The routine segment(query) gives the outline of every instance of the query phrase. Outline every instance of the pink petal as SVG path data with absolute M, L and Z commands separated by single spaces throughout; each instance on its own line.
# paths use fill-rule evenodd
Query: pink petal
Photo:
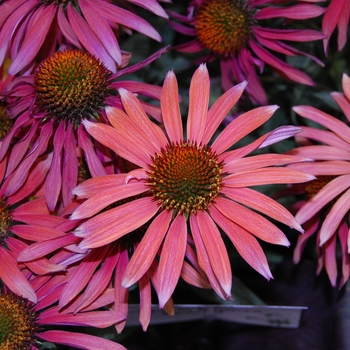
M 259 238 L 269 243 L 282 245 L 289 246 L 289 241 L 280 229 L 279 229 L 273 224 L 264 217 L 241 205 L 231 200 L 224 198 L 218 198 L 213 205 L 219 210 L 221 214 L 228 218 L 231 221 L 237 224 L 249 232 L 253 234 Z
M 301 232 L 303 232 L 301 227 L 290 212 L 286 209 L 280 204 L 276 201 L 260 192 L 247 188 L 237 188 L 223 187 L 221 191 L 224 195 L 233 200 L 239 203 L 249 207 L 270 217 L 284 224 Z
M 16 57 L 13 61 L 9 69 L 9 74 L 14 75 L 30 63 L 35 57 L 38 53 L 45 39 L 51 25 L 56 12 L 56 7 L 53 5 L 50 5 L 37 8 L 31 17 L 27 25 L 26 30 L 26 34 L 22 44 L 18 53 Z
M 148 163 L 150 158 L 148 152 L 144 148 L 139 146 L 138 140 L 131 140 L 129 136 L 108 125 L 103 124 L 99 123 L 91 122 L 84 120 L 83 123 L 86 129 L 90 135 L 105 146 L 111 149 L 117 154 L 133 163 L 138 165 L 142 167 L 146 167 Z
M 218 136 L 213 143 L 212 148 L 217 154 L 220 154 L 230 147 L 235 143 L 254 130 L 260 126 L 269 119 L 278 108 L 278 106 L 265 106 L 256 108 L 241 115 L 232 121 Z
M 348 126 L 339 120 L 332 116 L 313 107 L 309 106 L 296 106 L 292 108 L 297 114 L 303 117 L 316 122 L 327 128 L 335 133 L 345 140 L 346 142 L 350 143 L 350 130 Z
M 116 70 L 116 66 L 115 62 L 106 50 L 99 39 L 88 24 L 74 8 L 72 4 L 68 2 L 67 10 L 68 18 L 71 25 L 77 37 L 84 47 L 93 55 L 100 59 L 106 66 L 110 71 L 115 72 Z
M 350 189 L 348 189 L 336 202 L 327 216 L 323 223 L 319 233 L 320 237 L 320 246 L 327 242 L 337 229 L 342 221 L 346 216 L 350 208 Z
M 34 303 L 38 302 L 37 301 L 37 297 L 35 292 L 32 286 L 20 271 L 18 265 L 16 261 L 7 250 L 0 245 L 0 255 L 1 259 L 0 270 L 0 277 L 2 281 L 12 292 L 29 300 Z
M 122 185 L 125 181 L 126 174 L 109 174 L 111 175 L 100 176 L 89 179 L 85 181 L 79 185 L 73 190 L 73 194 L 74 194 L 81 198 L 88 198 L 98 194 L 100 191 L 102 192 L 109 189 L 113 187 Z
M 81 298 L 77 304 L 74 311 L 75 314 L 79 312 L 83 309 L 88 306 L 98 298 L 109 285 L 112 279 L 112 275 L 116 267 L 117 263 L 119 263 L 119 253 L 118 253 L 115 245 L 111 245 L 108 252 L 106 252 L 105 256 L 101 262 L 101 266 L 92 276 Z M 123 314 L 119 312 L 118 309 L 119 314 Z
M 75 235 L 85 237 L 79 245 L 79 248 L 83 249 L 96 248 L 111 243 L 124 235 L 133 231 L 143 225 L 155 215 L 159 209 L 158 204 L 153 201 L 149 196 L 145 198 L 141 198 L 106 211 L 85 222 L 77 228 L 74 232 Z
M 282 17 L 290 19 L 306 19 L 313 18 L 319 16 L 324 13 L 326 9 L 316 5 L 306 4 L 297 4 L 297 5 L 280 8 L 270 6 L 260 9 L 254 16 L 256 19 L 261 20 L 274 18 L 278 17 Z
M 210 91 L 210 87 L 209 74 L 205 64 L 201 64 L 195 72 L 192 77 L 190 85 L 189 98 L 189 107 L 187 123 L 187 140 L 201 145 L 202 138 L 206 124 L 207 120 L 208 107 Z
M 213 221 L 211 217 L 205 211 L 201 211 L 197 213 L 194 219 L 197 223 L 201 237 L 213 270 L 221 286 L 229 299 L 231 295 L 232 279 L 232 274 L 230 262 L 226 247 L 219 231 L 216 225 Z M 194 233 L 193 237 L 195 241 L 199 239 Z
M 183 139 L 183 133 L 182 122 L 179 104 L 178 90 L 178 86 L 175 74 L 171 71 L 169 71 L 166 76 L 163 86 L 161 100 L 161 108 L 164 125 L 168 136 L 171 142 L 180 143 Z
M 187 239 L 187 234 L 186 219 L 184 215 L 177 215 L 171 224 L 166 235 L 160 257 L 158 272 L 160 280 L 158 290 L 159 307 L 163 308 L 171 296 L 174 291 L 180 276 L 184 259 Z
M 195 215 L 190 215 L 190 224 L 192 236 L 196 237 L 195 242 L 197 255 L 199 264 L 201 268 L 205 273 L 213 289 L 222 299 L 227 300 L 231 299 L 231 291 L 228 292 L 224 290 L 214 271 L 200 232 L 200 229 L 198 225 L 198 221 L 195 219 Z
M 131 197 L 142 193 L 148 191 L 148 189 L 143 182 L 139 183 L 131 183 L 127 185 L 115 187 L 110 188 L 105 191 L 101 191 L 98 195 L 93 196 L 78 206 L 78 207 L 72 214 L 70 218 L 73 220 L 91 217 L 110 205 L 122 199 Z
M 210 209 L 210 214 L 215 222 L 218 224 L 231 240 L 238 252 L 248 264 L 267 279 L 269 280 L 272 276 L 266 257 L 261 247 L 255 237 L 243 228 L 237 225 L 226 217 L 221 214 L 213 205 Z
M 310 200 L 303 205 L 295 216 L 296 219 L 301 225 L 310 219 L 315 215 L 318 214 L 321 209 L 328 203 L 349 187 L 350 175 L 344 175 L 338 177 L 334 179 L 325 186 Z
M 323 248 L 325 249 L 324 252 L 324 256 L 325 268 L 327 272 L 328 276 L 333 287 L 335 287 L 336 286 L 338 271 L 336 255 L 336 244 L 337 242 L 335 234 L 334 236 L 329 239 L 325 244 Z
M 168 141 L 163 131 L 155 123 L 151 122 L 141 105 L 138 99 L 130 92 L 124 89 L 119 89 L 119 94 L 120 92 L 122 102 L 126 112 L 130 118 L 134 123 L 135 128 L 143 137 L 148 142 L 153 145 L 153 148 L 158 151 L 168 143 Z
M 314 84 L 313 80 L 306 74 L 286 63 L 272 54 L 261 46 L 257 44 L 253 41 L 250 41 L 250 46 L 254 52 L 260 59 L 268 64 L 278 70 L 279 74 L 285 76 L 291 80 L 299 83 L 308 85 L 313 86 Z
M 147 21 L 133 13 L 123 9 L 108 2 L 104 1 L 98 1 L 98 5 L 97 3 L 99 13 L 104 17 L 112 22 L 116 22 L 116 23 L 121 25 L 135 30 L 151 38 L 160 42 L 162 39 L 158 32 L 150 25 Z
M 80 291 L 84 289 L 91 279 L 97 268 L 100 265 L 102 258 L 103 260 L 109 247 L 104 247 L 92 250 L 85 258 L 77 267 L 74 271 L 69 277 L 68 281 L 61 294 L 59 302 L 59 307 L 60 309 L 67 305 L 71 301 L 78 295 Z
M 96 7 L 89 1 L 83 0 L 79 0 L 79 4 L 81 11 L 90 27 L 91 27 L 108 52 L 111 57 L 116 61 L 118 65 L 121 65 L 122 63 L 121 53 L 119 45 L 115 35 L 112 30 L 109 24 L 106 20 L 100 13 Z
M 274 168 L 264 168 L 257 170 L 253 170 L 240 173 L 236 173 L 225 177 L 225 185 L 232 187 L 245 187 L 261 185 L 272 184 L 278 184 L 301 183 L 316 179 L 313 175 L 310 175 L 300 171 L 289 168 L 282 168 L 276 167 Z
M 155 258 L 157 252 L 167 232 L 172 216 L 172 212 L 165 210 L 155 217 L 135 251 L 128 265 L 123 278 L 123 287 L 128 288 L 142 277 L 150 267 Z
M 140 323 L 142 326 L 143 331 L 146 332 L 151 319 L 152 301 L 151 288 L 151 284 L 148 275 L 144 275 L 140 278 L 139 282 L 140 298 L 140 310 L 139 319 Z
M 31 13 L 33 9 L 37 2 L 37 0 L 30 0 L 26 1 L 22 1 L 22 4 L 18 4 L 16 9 L 13 8 L 7 15 L 6 12 L 6 7 L 10 2 L 3 3 L 1 4 L 2 10 L 2 15 L 0 21 L 0 25 L 1 29 L 0 34 L 0 43 L 1 41 L 0 50 L 0 65 L 2 65 L 8 51 L 9 45 L 17 28 L 23 23 L 22 20 L 25 16 Z M 15 6 L 15 3 L 10 4 Z M 22 27 L 20 30 L 23 31 Z
M 241 96 L 244 90 L 247 85 L 247 82 L 243 82 L 236 85 L 227 91 L 216 100 L 208 112 L 205 129 L 202 139 L 202 144 L 208 143 L 216 130 L 229 112 L 234 106 L 237 102 Z
M 260 155 L 256 155 L 249 157 L 239 159 L 235 159 L 230 162 L 225 163 L 223 170 L 223 172 L 227 173 L 242 172 L 261 168 L 270 166 L 285 165 L 298 162 L 306 161 L 311 160 L 307 158 L 303 158 L 291 155 L 275 154 L 262 154 Z
M 49 240 L 41 242 L 37 242 L 32 244 L 22 251 L 19 255 L 17 259 L 19 261 L 25 262 L 26 261 L 31 261 L 36 259 L 41 258 L 51 253 L 56 250 L 66 246 L 73 243 L 77 243 L 77 238 L 72 234 L 67 234 L 67 235 Z
M 49 330 L 51 331 L 39 332 L 36 335 L 40 338 L 46 341 L 56 343 L 63 344 L 69 346 L 91 350 L 126 350 L 126 348 L 121 345 L 109 340 L 100 337 L 94 336 L 87 334 L 70 332 L 58 330 Z

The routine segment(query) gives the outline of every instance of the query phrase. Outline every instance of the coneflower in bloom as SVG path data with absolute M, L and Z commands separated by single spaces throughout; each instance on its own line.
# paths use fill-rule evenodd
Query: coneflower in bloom
M 310 106 L 297 106 L 292 109 L 302 117 L 317 123 L 324 128 L 318 129 L 314 127 L 304 127 L 298 138 L 304 145 L 288 152 L 288 153 L 302 157 L 309 157 L 316 160 L 313 162 L 288 165 L 293 169 L 305 171 L 316 176 L 316 180 L 312 181 L 302 188 L 302 192 L 306 195 L 305 199 L 297 204 L 298 209 L 295 218 L 305 228 L 305 233 L 299 237 L 294 254 L 295 263 L 299 262 L 305 246 L 311 236 L 316 235 L 317 252 L 319 257 L 318 262 L 318 273 L 325 268 L 332 285 L 336 286 L 338 281 L 337 254 L 337 239 L 340 243 L 342 277 L 339 282 L 342 287 L 348 279 L 350 274 L 349 255 L 350 251 L 349 242 L 350 177 L 350 176 L 350 78 L 344 73 L 342 83 L 344 93 L 336 92 L 330 93 L 344 113 L 347 121 L 344 122 L 320 110 Z
M 45 183 L 45 194 L 49 208 L 52 212 L 56 207 L 58 201 L 62 201 L 63 205 L 67 205 L 72 199 L 71 191 L 77 185 L 78 169 L 78 146 L 82 149 L 87 165 L 92 176 L 105 174 L 103 159 L 106 155 L 102 146 L 98 146 L 85 131 L 85 127 L 81 123 L 83 119 L 107 121 L 104 110 L 107 105 L 122 108 L 116 89 L 120 87 L 154 98 L 160 98 L 161 88 L 140 82 L 128 81 L 116 81 L 122 74 L 132 72 L 144 66 L 162 54 L 164 49 L 160 50 L 146 60 L 113 74 L 96 58 L 86 51 L 70 49 L 58 52 L 43 61 L 34 74 L 24 77 L 18 77 L 9 84 L 4 98 L 7 104 L 7 111 L 14 122 L 13 130 L 3 139 L 3 146 L 0 152 L 0 160 L 4 157 L 11 143 L 11 139 L 17 132 L 21 134 L 9 158 L 7 173 L 18 167 L 9 186 L 12 192 L 21 186 L 26 180 L 26 175 L 29 168 L 41 154 L 48 153 L 52 161 Z M 144 107 L 157 118 L 160 114 L 153 105 L 148 107 L 145 102 Z
M 13 294 L 6 287 L 0 287 L 0 348 L 4 350 L 9 349 L 26 349 L 37 350 L 42 348 L 42 341 L 70 346 L 81 349 L 96 350 L 125 350 L 125 347 L 115 342 L 88 334 L 82 333 L 78 331 L 71 331 L 61 330 L 61 326 L 68 326 L 105 328 L 110 326 L 123 320 L 124 316 L 117 312 L 108 310 L 100 311 L 88 310 L 75 315 L 70 312 L 60 312 L 57 307 L 58 292 L 62 289 L 65 284 L 64 276 L 60 275 L 52 278 L 42 278 L 30 280 L 30 284 L 38 296 L 38 300 L 36 304 L 23 297 Z M 101 303 L 98 305 L 92 305 L 96 308 L 106 306 Z
M 324 51 L 328 55 L 329 43 L 331 36 L 336 28 L 338 29 L 337 38 L 337 42 L 338 50 L 341 51 L 344 47 L 347 41 L 347 37 L 348 27 L 350 16 L 350 2 L 346 0 L 330 0 L 329 4 L 323 18 L 322 23 L 322 29 L 323 33 L 327 36 L 324 40 Z
M 0 8 L 1 15 L 0 22 L 0 64 L 1 66 L 9 51 L 12 62 L 8 72 L 13 75 L 22 72 L 29 72 L 46 57 L 52 55 L 56 50 L 57 46 L 63 44 L 72 45 L 76 48 L 86 50 L 103 62 L 108 69 L 115 73 L 117 67 L 122 65 L 122 55 L 117 38 L 120 28 L 124 27 L 128 31 L 132 29 L 161 42 L 161 37 L 153 27 L 145 20 L 134 13 L 105 0 L 74 0 L 70 1 L 62 0 L 57 1 L 49 0 L 34 0 L 26 1 L 9 0 L 1 3 Z M 131 0 L 130 2 L 143 7 L 161 17 L 168 18 L 166 13 L 156 0 L 140 1 Z
M 239 99 L 246 85 L 242 83 L 230 89 L 208 110 L 210 90 L 209 75 L 205 65 L 201 65 L 195 72 L 191 81 L 189 96 L 190 101 L 185 139 L 179 107 L 177 81 L 173 72 L 169 72 L 166 77 L 161 98 L 161 110 L 165 131 L 149 119 L 135 96 L 124 89 L 119 89 L 125 112 L 115 108 L 107 108 L 107 115 L 111 125 L 82 121 L 87 130 L 92 136 L 124 158 L 140 167 L 126 174 L 123 184 L 117 175 L 96 177 L 92 186 L 82 183 L 73 191 L 78 197 L 89 198 L 72 213 L 72 219 L 92 218 L 79 225 L 73 232 L 84 240 L 78 246 L 83 249 L 90 249 L 110 244 L 150 221 L 149 227 L 134 252 L 123 275 L 122 284 L 126 288 L 141 280 L 159 254 L 159 264 L 157 271 L 159 282 L 157 293 L 160 307 L 164 307 L 175 289 L 183 267 L 188 243 L 196 250 L 199 266 L 205 273 L 214 290 L 224 299 L 229 299 L 231 295 L 232 274 L 228 254 L 219 227 L 225 232 L 241 255 L 251 266 L 268 279 L 271 275 L 267 260 L 257 238 L 274 244 L 289 245 L 288 241 L 282 231 L 260 214 L 264 214 L 298 230 L 302 229 L 291 214 L 278 203 L 259 192 L 247 187 L 264 184 L 304 182 L 315 178 L 305 173 L 279 166 L 304 159 L 299 157 L 274 154 L 259 155 L 245 158 L 245 156 L 258 148 L 293 135 L 301 129 L 293 127 L 283 127 L 266 134 L 247 146 L 229 151 L 230 147 L 261 125 L 273 115 L 278 106 L 261 107 L 240 115 L 224 129 L 210 146 L 210 140 L 226 115 Z M 108 206 L 119 200 L 140 195 L 131 201 L 114 208 L 106 210 Z
M 280 0 L 192 0 L 188 8 L 188 16 L 171 12 L 171 16 L 179 22 L 173 22 L 172 26 L 179 32 L 195 38 L 190 42 L 177 46 L 179 51 L 191 53 L 207 50 L 209 54 L 203 59 L 207 61 L 216 58 L 220 58 L 222 85 L 225 91 L 234 84 L 245 80 L 249 82 L 246 92 L 254 104 L 267 104 L 267 96 L 256 72 L 262 73 L 266 64 L 272 67 L 277 74 L 296 82 L 309 85 L 315 85 L 308 75 L 279 58 L 280 54 L 287 56 L 303 55 L 313 59 L 321 65 L 320 60 L 291 46 L 286 42 L 306 42 L 323 39 L 324 35 L 317 31 L 309 29 L 279 28 L 272 27 L 267 20 L 278 18 L 285 20 L 304 20 L 319 16 L 326 10 L 318 6 L 307 3 L 315 1 L 294 1 L 284 6 Z

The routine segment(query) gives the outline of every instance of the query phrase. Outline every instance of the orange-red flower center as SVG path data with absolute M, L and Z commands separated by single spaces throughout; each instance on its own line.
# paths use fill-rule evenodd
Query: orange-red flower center
M 11 293 L 0 293 L 0 350 L 25 350 L 34 348 L 35 324 L 35 313 L 32 309 L 32 304 L 25 299 Z
M 249 40 L 252 32 L 251 28 L 253 23 L 253 11 L 247 5 L 245 0 L 204 0 L 198 9 L 196 16 L 196 29 L 199 41 L 207 48 L 216 54 L 221 55 L 226 55 L 235 54 L 248 45 Z
M 8 233 L 8 229 L 9 229 L 12 216 L 11 215 L 11 211 L 8 206 L 5 200 L 1 198 L 0 199 L 0 244 L 4 241 Z
M 317 179 L 314 180 L 308 183 L 307 184 L 305 188 L 305 192 L 308 199 L 310 199 L 312 198 L 322 189 L 330 182 L 335 178 L 337 177 L 335 176 L 329 175 L 325 175 L 323 176 L 317 176 Z
M 217 155 L 213 152 L 209 146 L 198 146 L 194 143 L 188 142 L 183 142 L 180 144 L 170 144 L 152 159 L 152 163 L 148 175 L 148 184 L 153 195 L 161 207 L 169 210 L 173 210 L 176 215 L 182 213 L 186 214 L 195 213 L 199 210 L 206 210 L 218 195 L 222 186 L 222 172 L 223 164 L 218 161 Z
M 1 140 L 8 134 L 12 127 L 13 123 L 11 119 L 9 117 L 6 108 L 3 104 L 0 103 L 0 140 Z
M 78 126 L 84 118 L 90 118 L 94 120 L 98 119 L 99 111 L 104 108 L 106 97 L 110 95 L 109 81 L 110 71 L 97 59 L 89 53 L 78 50 L 69 50 L 58 52 L 43 62 L 38 69 L 35 75 L 36 106 L 49 117 L 55 119 L 68 121 Z

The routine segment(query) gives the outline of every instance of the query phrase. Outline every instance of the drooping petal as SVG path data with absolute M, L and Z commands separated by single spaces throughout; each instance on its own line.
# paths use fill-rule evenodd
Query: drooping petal
M 141 278 L 150 267 L 163 240 L 168 230 L 172 215 L 171 211 L 164 210 L 153 220 L 135 251 L 130 261 L 125 273 L 122 284 L 125 288 L 129 287 Z
M 54 16 L 56 12 L 56 8 L 53 4 L 51 5 L 38 7 L 31 17 L 26 28 L 26 34 L 20 49 L 16 57 L 12 63 L 9 69 L 9 74 L 14 75 L 18 73 L 22 69 L 30 63 L 38 53 L 40 48 L 42 45 L 52 23 Z
M 225 245 L 220 233 L 217 227 L 210 216 L 205 211 L 201 211 L 192 219 L 197 221 L 197 225 L 199 229 L 203 243 L 207 252 L 212 268 L 221 286 L 225 292 L 227 296 L 231 296 L 232 278 L 232 274 L 231 267 L 229 259 Z M 198 239 L 194 233 L 193 236 L 195 243 Z
M 288 226 L 297 230 L 303 232 L 302 228 L 289 211 L 276 201 L 260 192 L 247 188 L 239 188 L 223 187 L 221 192 L 229 198 L 264 214 L 287 225 Z
M 350 208 L 350 188 L 345 193 L 341 195 L 341 196 L 334 205 L 324 221 L 321 228 L 319 233 L 320 237 L 320 246 L 327 242 L 337 229 L 341 222 L 344 218 L 348 212 Z
M 272 276 L 266 257 L 263 251 L 256 238 L 251 234 L 243 228 L 237 225 L 226 217 L 221 214 L 213 205 L 210 209 L 210 214 L 215 222 L 220 226 L 230 239 L 236 248 L 238 252 L 247 262 L 247 263 L 262 275 L 269 280 Z
M 34 303 L 38 302 L 37 301 L 37 297 L 35 292 L 32 286 L 20 271 L 17 263 L 13 256 L 4 248 L 0 244 L 0 255 L 1 259 L 0 270 L 0 277 L 3 282 L 12 292 L 29 300 Z
M 284 233 L 264 217 L 250 210 L 245 207 L 238 204 L 231 200 L 224 198 L 218 198 L 213 205 L 217 209 L 219 210 L 221 214 L 228 218 L 231 221 L 237 224 L 256 236 L 265 241 L 274 244 L 289 246 L 289 242 Z
M 158 271 L 160 283 L 158 292 L 159 306 L 162 309 L 169 299 L 174 291 L 180 276 L 184 259 L 186 246 L 187 236 L 186 219 L 184 215 L 177 215 L 171 224 L 166 235 L 160 257 Z
M 320 211 L 324 206 L 349 187 L 350 175 L 344 175 L 338 177 L 334 179 L 325 186 L 310 200 L 303 205 L 300 209 L 295 216 L 296 220 L 301 224 L 305 223 Z

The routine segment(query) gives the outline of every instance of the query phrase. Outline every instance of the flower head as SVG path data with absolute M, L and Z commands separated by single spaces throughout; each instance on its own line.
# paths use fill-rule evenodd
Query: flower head
M 303 84 L 314 85 L 312 79 L 307 75 L 279 58 L 279 54 L 290 56 L 303 55 L 311 58 L 322 65 L 320 60 L 289 45 L 284 41 L 305 42 L 323 39 L 323 34 L 313 30 L 287 28 L 279 29 L 269 26 L 267 20 L 277 18 L 292 20 L 301 20 L 316 17 L 326 11 L 322 8 L 304 1 L 295 1 L 293 5 L 280 6 L 282 1 L 271 0 L 269 1 L 247 0 L 192 0 L 189 6 L 187 16 L 172 13 L 173 18 L 179 22 L 172 23 L 175 30 L 195 38 L 191 41 L 178 46 L 177 49 L 183 52 L 198 52 L 204 50 L 210 51 L 205 60 L 220 58 L 221 66 L 222 85 L 225 91 L 235 83 L 246 80 L 250 81 L 246 90 L 254 104 L 267 104 L 267 96 L 260 82 L 255 69 L 262 73 L 265 64 L 271 66 L 278 75 Z
M 12 63 L 9 69 L 10 74 L 16 74 L 22 71 L 29 72 L 43 59 L 55 52 L 57 45 L 67 44 L 89 52 L 103 62 L 110 71 L 115 72 L 117 67 L 122 66 L 122 55 L 117 38 L 118 33 L 122 27 L 138 31 L 156 40 L 161 41 L 160 35 L 156 31 L 149 23 L 137 15 L 114 4 L 109 1 L 101 0 L 81 0 L 63 1 L 43 0 L 21 1 L 10 0 L 3 2 L 0 6 L 0 10 L 3 15 L 0 21 L 0 66 L 3 62 L 7 54 L 10 50 Z M 156 0 L 151 0 L 146 2 L 130 1 L 139 5 L 159 16 L 168 17 Z
M 71 191 L 77 185 L 78 173 L 79 155 L 85 158 L 89 170 L 92 176 L 106 174 L 104 163 L 109 162 L 109 156 L 102 145 L 97 145 L 85 131 L 82 121 L 86 119 L 93 121 L 107 122 L 105 111 L 106 106 L 122 107 L 117 91 L 120 86 L 153 98 L 160 98 L 160 87 L 140 82 L 126 81 L 117 81 L 118 77 L 124 74 L 122 70 L 114 74 L 98 59 L 85 51 L 69 49 L 54 53 L 40 64 L 35 73 L 24 77 L 18 77 L 11 82 L 3 94 L 7 105 L 7 111 L 14 123 L 13 127 L 2 142 L 3 146 L 0 151 L 0 160 L 4 157 L 11 145 L 13 137 L 18 134 L 16 147 L 22 150 L 13 157 L 9 157 L 7 174 L 11 172 L 18 167 L 9 186 L 13 192 L 25 182 L 28 169 L 42 153 L 49 153 L 47 157 L 51 164 L 45 182 L 45 194 L 50 211 L 54 211 L 61 204 L 66 205 L 72 201 Z M 161 55 L 163 49 L 143 61 L 125 69 L 125 73 L 130 73 L 144 66 Z M 156 107 L 152 106 L 148 111 L 159 120 Z
M 157 292 L 161 308 L 168 301 L 185 266 L 184 259 L 197 262 L 200 270 L 204 273 L 217 293 L 223 298 L 230 299 L 232 274 L 227 251 L 219 227 L 226 233 L 238 251 L 249 264 L 266 278 L 270 278 L 271 274 L 263 251 L 255 237 L 276 244 L 288 245 L 288 241 L 281 231 L 259 213 L 265 214 L 296 229 L 301 229 L 290 213 L 279 204 L 260 193 L 246 187 L 271 183 L 302 182 L 314 178 L 302 172 L 274 166 L 301 160 L 297 156 L 263 155 L 243 158 L 256 149 L 298 133 L 299 128 L 289 127 L 276 130 L 263 136 L 253 143 L 244 147 L 228 151 L 231 146 L 269 119 L 278 107 L 272 106 L 257 108 L 238 117 L 224 129 L 210 146 L 209 142 L 223 119 L 242 94 L 246 83 L 237 85 L 225 93 L 208 111 L 209 91 L 209 76 L 205 65 L 200 65 L 192 79 L 190 89 L 190 101 L 185 139 L 179 107 L 177 81 L 173 72 L 168 73 L 164 82 L 161 100 L 161 108 L 165 131 L 149 120 L 135 96 L 124 89 L 119 89 L 125 112 L 114 108 L 107 108 L 107 116 L 112 126 L 84 121 L 87 132 L 121 156 L 139 167 L 129 173 L 95 178 L 80 185 L 74 190 L 74 194 L 87 199 L 72 214 L 72 219 L 80 219 L 95 216 L 81 224 L 74 232 L 83 239 L 79 246 L 84 249 L 105 246 L 126 235 L 150 220 L 149 226 L 131 258 L 123 276 L 122 287 L 128 287 L 142 278 L 149 270 L 158 254 L 160 262 L 156 272 L 160 282 Z M 120 206 L 101 212 L 107 206 L 119 200 L 142 194 L 142 196 Z M 190 259 L 190 250 L 195 248 L 198 259 Z
M 77 326 L 86 326 L 104 328 L 123 320 L 123 315 L 114 311 L 89 311 L 80 313 L 75 315 L 70 312 L 60 312 L 57 307 L 57 291 L 60 291 L 64 285 L 64 279 L 60 276 L 48 280 L 44 279 L 39 280 L 33 279 L 29 282 L 36 291 L 38 295 L 38 302 L 35 304 L 23 297 L 13 294 L 5 287 L 0 288 L 0 347 L 5 350 L 10 349 L 31 349 L 36 350 L 41 348 L 41 342 L 44 341 L 71 346 L 76 348 L 93 349 L 105 349 L 126 350 L 123 346 L 109 340 L 78 332 L 73 332 L 55 329 L 64 325 Z M 50 329 L 46 329 L 48 325 Z
M 348 125 L 350 120 L 350 78 L 344 74 L 342 82 L 344 93 L 335 92 L 331 94 L 344 113 L 347 120 L 344 122 L 318 109 L 308 106 L 297 106 L 292 109 L 304 118 L 320 124 L 324 129 L 318 129 L 314 127 L 304 127 L 298 138 L 303 145 L 289 152 L 291 154 L 315 159 L 315 162 L 289 165 L 292 169 L 299 169 L 315 175 L 318 179 L 309 183 L 302 190 L 307 196 L 304 200 L 297 204 L 298 210 L 295 217 L 305 229 L 305 234 L 300 236 L 294 253 L 294 261 L 298 262 L 307 241 L 312 235 L 316 235 L 317 251 L 319 256 L 318 267 L 319 273 L 324 266 L 333 286 L 337 284 L 338 271 L 336 259 L 336 244 L 338 236 L 341 245 L 342 265 L 342 277 L 340 283 L 341 287 L 348 279 L 350 274 L 349 263 L 349 255 L 350 249 L 348 244 L 350 189 L 350 129 Z

